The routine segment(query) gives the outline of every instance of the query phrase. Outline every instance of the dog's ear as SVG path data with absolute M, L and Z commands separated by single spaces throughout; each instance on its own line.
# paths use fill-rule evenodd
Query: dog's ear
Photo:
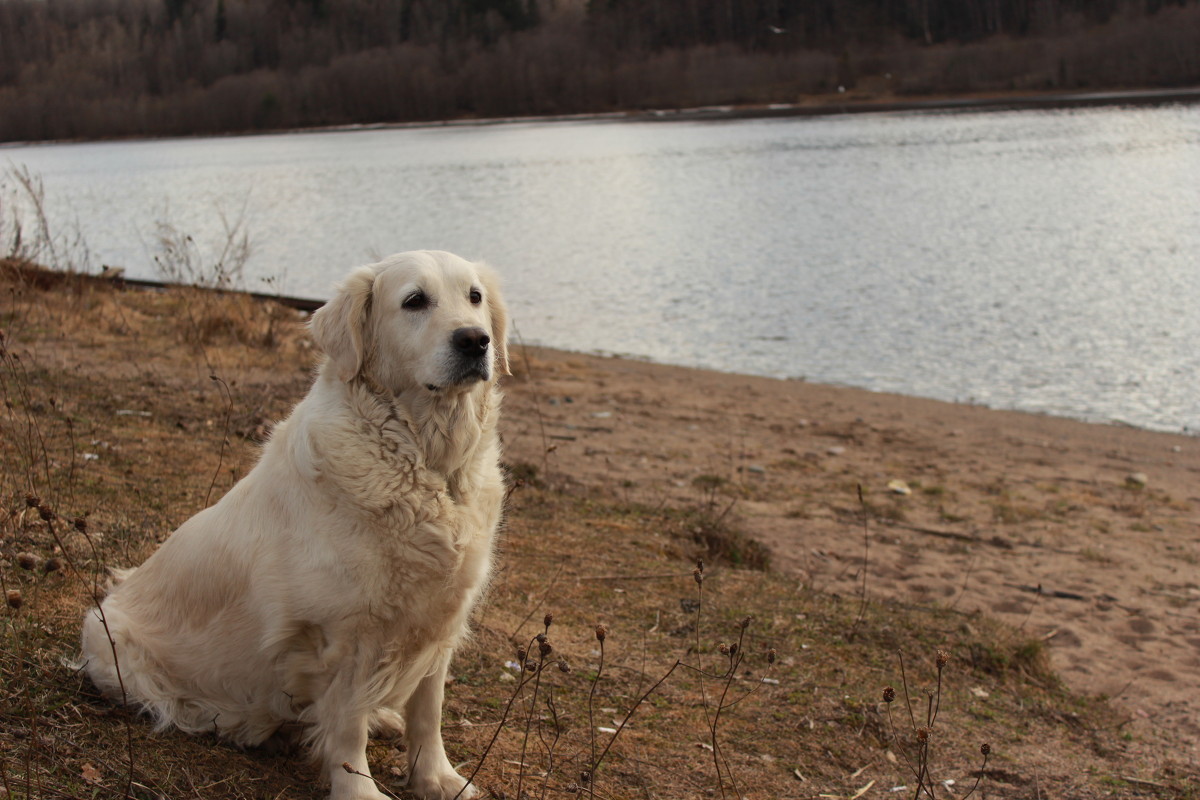
M 498 376 L 510 375 L 508 345 L 508 313 L 499 288 L 499 281 L 494 271 L 484 263 L 477 266 L 480 278 L 484 286 L 488 302 L 492 328 L 491 333 L 495 348 L 495 369 Z
M 310 330 L 315 343 L 328 357 L 339 379 L 344 382 L 352 380 L 360 371 L 365 355 L 365 330 L 376 272 L 370 267 L 360 267 L 342 282 L 335 297 L 315 312 L 310 319 Z

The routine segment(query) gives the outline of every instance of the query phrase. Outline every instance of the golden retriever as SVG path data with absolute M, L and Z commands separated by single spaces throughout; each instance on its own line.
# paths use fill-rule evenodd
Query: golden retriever
M 326 356 L 306 397 L 274 431 L 255 468 L 217 503 L 187 520 L 141 567 L 118 574 L 109 596 L 86 616 L 81 640 L 88 674 L 106 696 L 149 711 L 159 727 L 215 733 L 240 745 L 260 744 L 286 723 L 303 723 L 306 741 L 331 784 L 332 799 L 383 798 L 372 780 L 346 771 L 343 764 L 369 776 L 365 750 L 370 729 L 404 725 L 408 746 L 408 789 L 425 798 L 473 797 L 477 793 L 446 759 L 440 729 L 444 682 L 452 653 L 468 632 L 468 618 L 488 579 L 504 490 L 499 464 L 497 378 L 507 372 L 506 313 L 491 269 L 447 253 L 422 251 L 399 254 L 353 272 L 311 320 L 311 336 Z

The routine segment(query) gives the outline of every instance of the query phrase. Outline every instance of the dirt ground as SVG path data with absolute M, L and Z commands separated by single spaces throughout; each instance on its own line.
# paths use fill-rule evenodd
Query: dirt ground
M 996 796 L 1100 798 L 1116 786 L 1160 796 L 1190 796 L 1200 756 L 1200 488 L 1200 441 L 1193 438 L 789 381 L 755 378 L 533 348 L 515 348 L 503 422 L 505 457 L 514 474 L 564 491 L 515 493 L 496 605 L 522 616 L 531 597 L 548 595 L 541 538 L 555 539 L 550 549 L 570 553 L 578 534 L 629 536 L 641 528 L 587 515 L 585 505 L 595 495 L 654 509 L 702 508 L 771 547 L 774 569 L 798 584 L 778 605 L 828 592 L 856 600 L 865 585 L 870 598 L 923 608 L 936 604 L 962 617 L 954 638 L 988 636 L 984 615 L 1011 624 L 1015 640 L 1030 635 L 1045 639 L 1059 674 L 1076 690 L 1111 697 L 1125 724 L 1089 734 L 1102 744 L 1005 738 L 1010 787 Z M 4 294 L 5 338 L 46 398 L 43 417 L 80 419 L 68 459 L 84 465 L 71 474 L 88 485 L 97 527 L 161 536 L 184 518 L 225 489 L 252 463 L 254 445 L 306 390 L 315 357 L 297 312 L 198 292 L 150 293 L 83 290 L 58 296 L 30 283 Z M 679 606 L 672 589 L 656 600 L 646 588 L 626 595 L 602 591 L 596 577 L 621 571 L 610 550 L 564 576 L 555 599 L 565 628 L 573 616 L 592 621 L 598 604 L 637 597 L 654 608 Z M 65 597 L 64 634 L 75 641 L 78 598 Z M 860 751 L 843 781 L 853 791 L 866 784 Z M 987 716 L 972 716 L 971 688 L 956 700 L 973 725 L 992 724 Z M 490 697 L 496 687 L 468 673 L 462 684 Z M 671 548 L 636 548 L 621 539 L 617 547 L 663 559 Z M 1074 735 L 1057 709 L 1055 735 Z M 570 510 L 543 514 L 547 498 Z M 798 614 L 767 614 L 781 626 Z M 759 573 L 731 570 L 739 584 Z M 879 776 L 886 784 L 895 770 L 884 762 Z M 179 743 L 166 755 L 193 758 Z M 136 563 L 145 552 L 129 552 L 120 563 Z M 490 707 L 467 702 L 462 715 Z M 992 681 L 993 699 L 1007 687 Z M 576 576 L 574 600 L 565 585 Z M 841 725 L 841 707 L 828 724 Z M 794 763 L 813 762 L 807 750 Z M 667 519 L 651 512 L 638 520 Z
M 774 567 L 815 588 L 852 595 L 862 590 L 865 551 L 868 594 L 914 604 L 940 603 L 965 613 L 989 614 L 1048 641 L 1054 665 L 1072 688 L 1109 697 L 1128 717 L 1130 730 L 1166 746 L 1191 765 L 1200 760 L 1200 478 L 1200 442 L 1196 438 L 790 381 L 763 379 L 531 348 L 516 359 L 519 375 L 508 383 L 505 441 L 508 460 L 536 467 L 544 478 L 604 488 L 625 499 L 654 504 L 673 502 L 707 503 L 772 549 Z

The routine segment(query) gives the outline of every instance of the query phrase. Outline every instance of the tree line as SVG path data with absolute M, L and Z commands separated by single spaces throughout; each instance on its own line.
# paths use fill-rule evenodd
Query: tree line
M 362 123 L 615 111 L 720 104 L 794 103 L 814 95 L 847 92 L 856 97 L 1171 86 L 1200 82 L 1200 3 L 1195 0 L 0 0 L 0 141 L 209 133 Z

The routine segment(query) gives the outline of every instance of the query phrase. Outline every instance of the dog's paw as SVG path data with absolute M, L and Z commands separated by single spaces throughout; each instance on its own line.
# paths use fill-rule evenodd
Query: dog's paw
M 349 788 L 345 788 L 340 791 L 336 789 L 330 794 L 330 800 L 389 800 L 388 795 L 386 795 L 369 782 Z
M 333 772 L 331 776 L 331 792 L 328 800 L 387 800 L 388 796 L 379 790 L 374 780 L 363 772 L 351 772 L 348 762 L 343 767 Z
M 480 793 L 474 786 L 456 772 L 448 764 L 443 770 L 420 771 L 410 776 L 406 788 L 421 800 L 472 800 L 479 797 Z

